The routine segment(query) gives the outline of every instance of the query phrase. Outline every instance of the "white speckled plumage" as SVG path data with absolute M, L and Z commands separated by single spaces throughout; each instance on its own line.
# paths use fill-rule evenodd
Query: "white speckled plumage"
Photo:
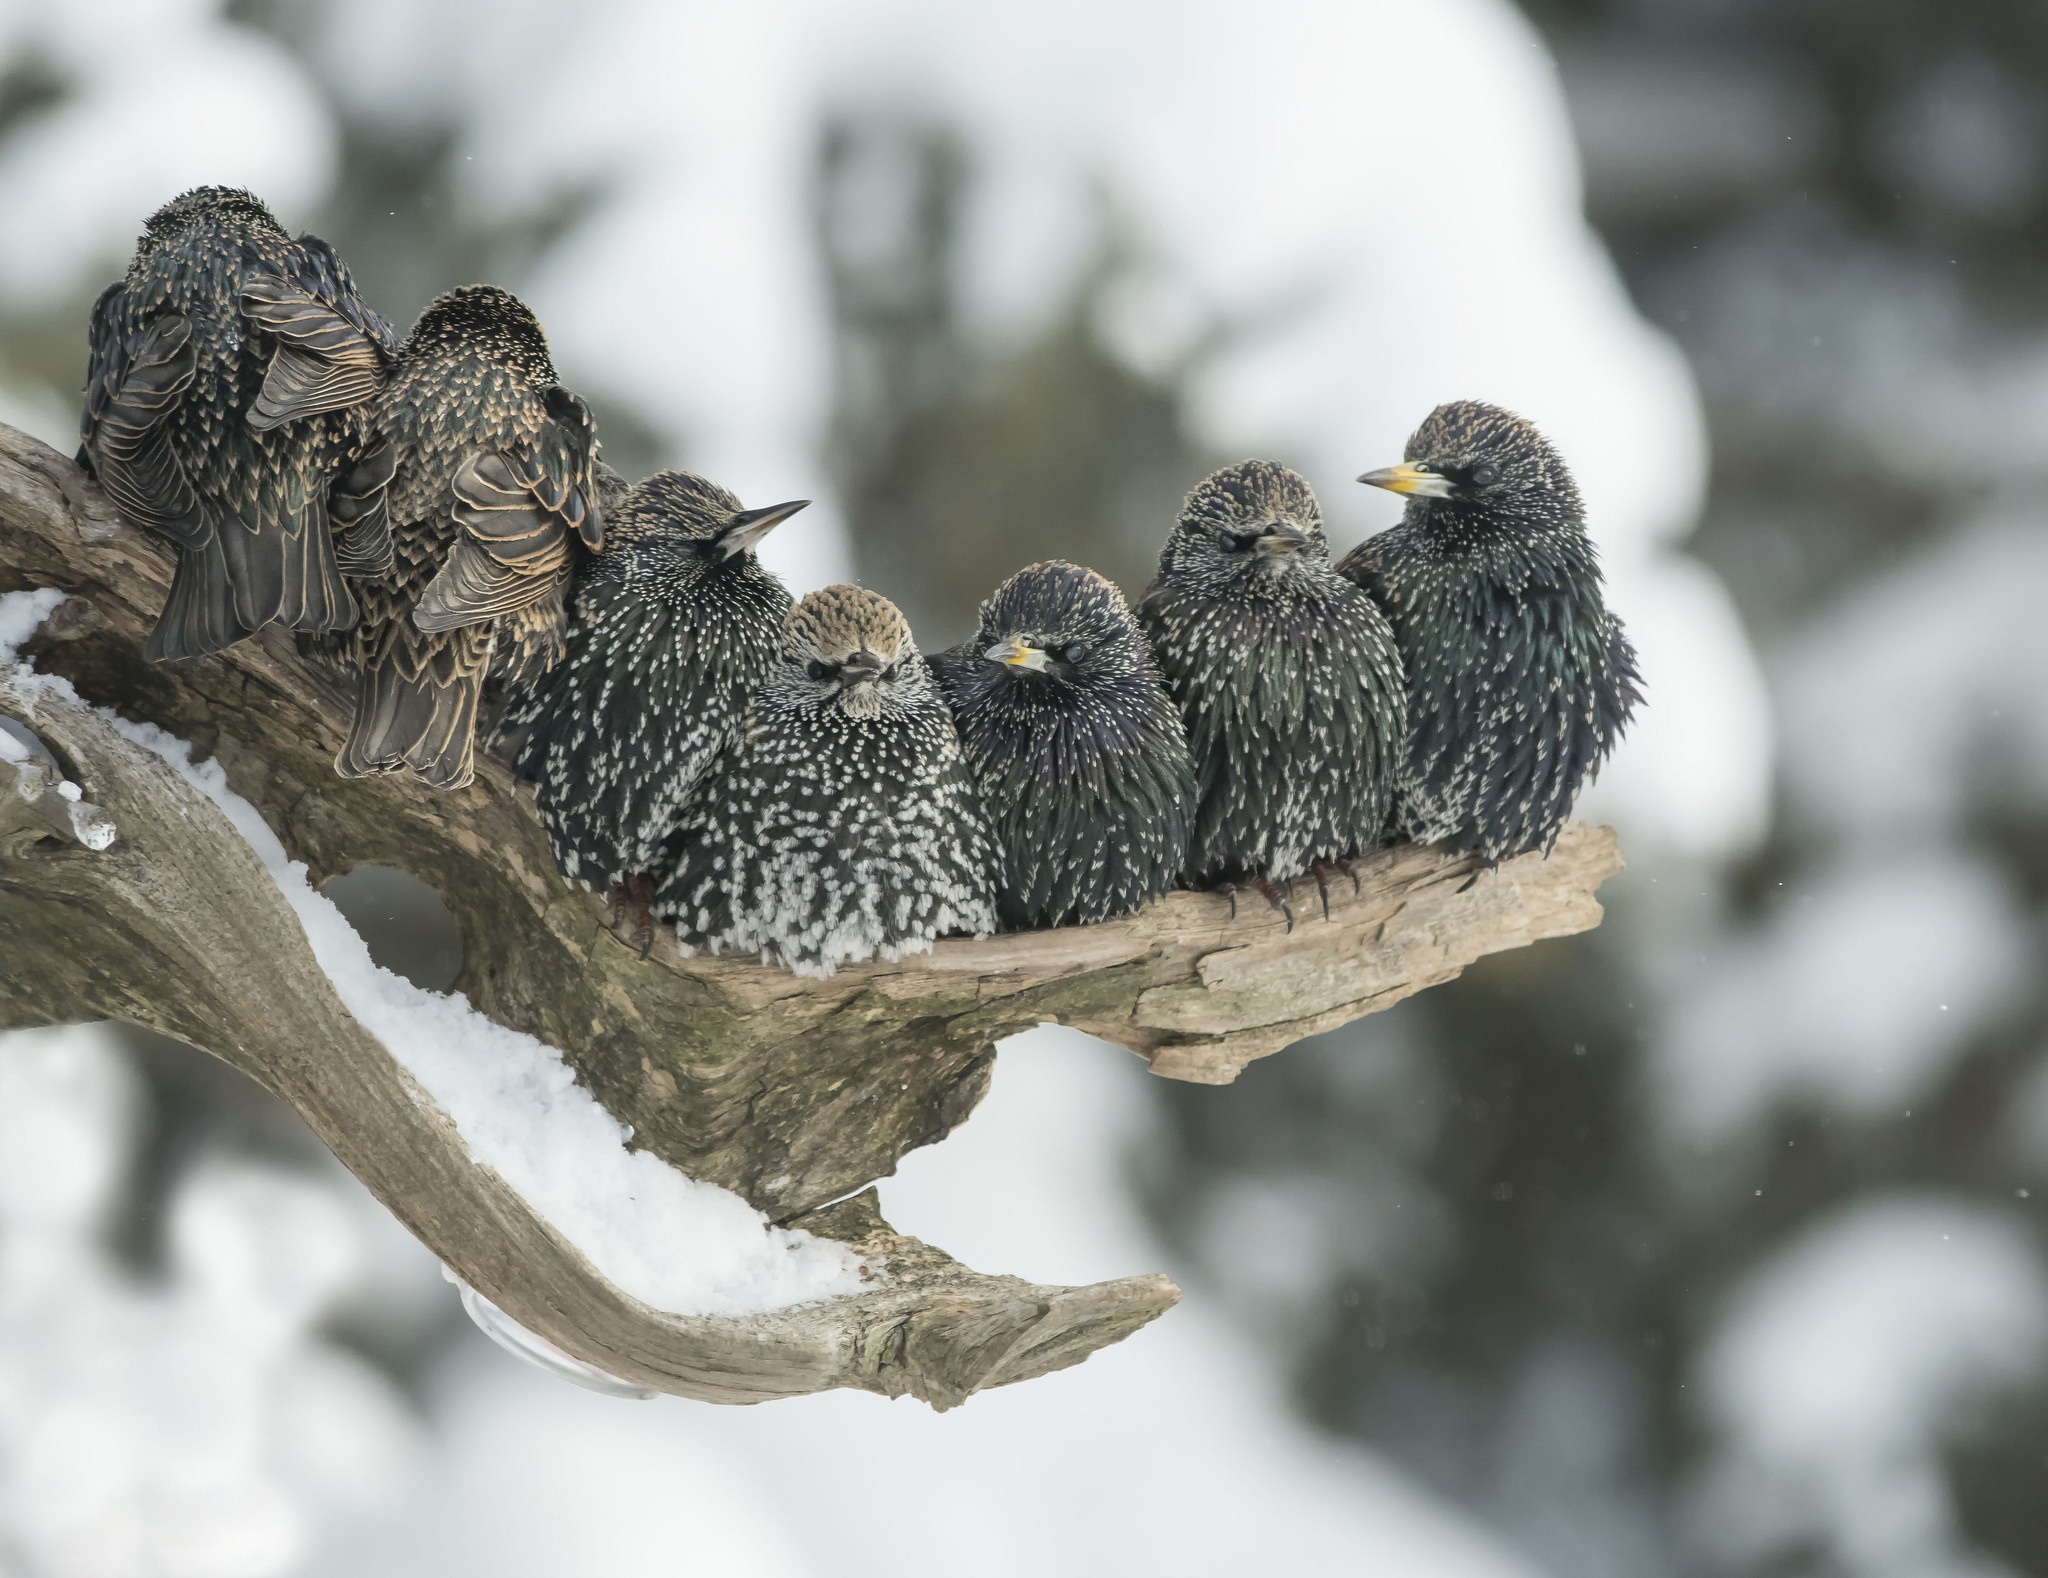
M 783 628 L 781 654 L 756 696 L 745 727 L 706 776 L 672 849 L 674 864 L 656 895 L 655 912 L 673 923 L 684 950 L 753 952 L 802 974 L 828 976 L 843 964 L 920 952 L 947 934 L 985 935 L 995 928 L 992 855 L 951 717 L 901 615 L 885 598 L 855 586 L 816 591 L 792 608 Z

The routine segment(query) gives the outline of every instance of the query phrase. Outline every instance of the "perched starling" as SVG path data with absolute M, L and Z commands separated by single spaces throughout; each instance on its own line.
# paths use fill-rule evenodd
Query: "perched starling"
M 1155 647 L 1168 691 L 1182 711 L 1199 791 L 1186 872 L 1198 886 L 1248 881 L 1278 907 L 1288 909 L 1274 883 L 1312 870 L 1328 906 L 1324 866 L 1378 846 L 1386 819 L 1405 726 L 1405 685 L 1392 633 L 1377 606 L 1331 567 L 1317 500 L 1303 477 L 1275 463 L 1248 460 L 1215 472 L 1189 494 L 1138 613 Z
M 373 423 L 395 469 L 381 504 L 394 552 L 387 572 L 358 585 L 364 616 L 351 647 L 361 673 L 355 720 L 336 767 L 348 777 L 410 768 L 434 788 L 455 789 L 472 781 L 478 706 L 486 673 L 495 669 L 516 683 L 536 678 L 561 656 L 567 595 L 580 551 L 602 546 L 602 516 L 593 471 L 597 445 L 590 411 L 578 397 L 558 384 L 541 326 L 522 302 L 498 288 L 476 284 L 442 294 L 424 310 L 400 351 L 396 370 L 374 409 Z M 374 479 L 347 475 L 342 483 L 369 489 Z
M 1579 789 L 1611 751 L 1641 698 L 1635 653 L 1603 601 L 1599 568 L 1576 487 L 1562 459 L 1529 422 L 1498 407 L 1467 401 L 1438 406 L 1408 441 L 1405 462 L 1358 479 L 1409 497 L 1402 522 L 1353 550 L 1340 567 L 1384 608 L 1396 632 L 1409 680 L 1410 745 L 1398 780 L 1396 814 L 1402 834 L 1418 841 L 1446 841 L 1495 861 L 1553 843 Z
M 983 604 L 976 638 L 933 659 L 980 795 L 996 851 L 998 917 L 1005 926 L 1020 928 L 1094 922 L 1127 913 L 1170 887 L 1181 869 L 1194 810 L 1194 780 L 1180 716 L 1163 691 L 1156 663 L 1119 590 L 1096 572 L 1055 560 L 1019 570 Z
M 514 696 L 506 717 L 506 733 L 521 738 L 514 764 L 522 777 L 536 780 L 539 812 L 564 875 L 588 888 L 645 903 L 642 883 L 698 781 L 741 724 L 749 698 L 776 658 L 791 597 L 753 552 L 758 541 L 809 501 L 796 501 L 748 511 L 726 490 L 691 474 L 666 470 L 639 482 L 605 518 L 605 552 L 588 560 L 577 577 L 564 661 Z
M 167 539 L 178 549 L 172 590 L 144 651 L 154 661 L 218 651 L 271 623 L 313 632 L 347 629 L 358 614 L 338 565 L 329 520 L 329 488 L 344 465 L 382 465 L 364 439 L 364 407 L 384 383 L 395 349 L 391 329 L 359 299 L 347 268 L 329 245 L 313 236 L 290 237 L 259 199 L 244 191 L 205 186 L 179 196 L 150 216 L 125 278 L 102 293 L 92 312 L 80 456 L 131 524 Z
M 657 893 L 656 912 L 673 922 L 685 949 L 755 951 L 804 975 L 830 975 L 838 965 L 922 951 L 947 933 L 987 934 L 995 926 L 992 854 L 949 711 L 901 613 L 883 597 L 859 587 L 834 586 L 812 593 L 789 610 L 779 650 L 741 731 L 706 775 L 672 845 L 673 869 Z

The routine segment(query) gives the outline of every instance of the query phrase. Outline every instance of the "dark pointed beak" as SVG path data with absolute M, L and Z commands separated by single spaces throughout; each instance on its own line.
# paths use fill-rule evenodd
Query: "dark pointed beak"
M 1295 554 L 1310 541 L 1308 533 L 1289 525 L 1277 524 L 1258 539 L 1255 551 L 1259 556 L 1288 555 Z
M 716 540 L 723 556 L 728 558 L 754 547 L 775 527 L 806 507 L 812 501 L 805 499 L 739 512 L 720 533 Z
M 850 688 L 858 684 L 878 679 L 889 666 L 884 659 L 868 651 L 863 650 L 853 653 L 841 664 L 842 688 Z

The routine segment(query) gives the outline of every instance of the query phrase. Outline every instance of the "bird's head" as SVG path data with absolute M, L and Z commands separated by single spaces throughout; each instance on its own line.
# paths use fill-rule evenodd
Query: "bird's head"
M 659 540 L 684 554 L 702 570 L 752 567 L 755 548 L 774 528 L 808 505 L 809 500 L 797 500 L 749 510 L 727 489 L 691 473 L 669 470 L 653 474 L 633 486 L 623 505 L 608 522 L 608 530 L 626 541 Z
M 974 677 L 979 686 L 1015 685 L 1033 689 L 1089 692 L 1144 672 L 1147 652 L 1120 591 L 1098 572 L 1062 561 L 1048 561 L 1026 567 L 1007 579 L 983 605 L 974 649 L 979 655 Z
M 169 244 L 205 222 L 228 222 L 287 239 L 287 233 L 262 200 L 247 190 L 218 186 L 202 186 L 185 191 L 162 206 L 145 221 L 143 247 Z
M 535 389 L 547 389 L 558 382 L 544 332 L 536 316 L 517 296 L 487 283 L 452 288 L 438 296 L 422 311 L 406 341 L 403 354 L 411 356 L 424 352 L 453 351 L 487 356 L 515 370 Z
M 836 706 L 855 718 L 877 717 L 906 695 L 923 689 L 930 683 L 907 621 L 890 600 L 859 586 L 834 585 L 810 593 L 793 606 L 784 621 L 781 656 L 785 676 L 813 706 Z
M 1537 527 L 1580 518 L 1582 511 L 1576 487 L 1564 462 L 1533 424 L 1512 412 L 1478 401 L 1459 401 L 1437 406 L 1407 441 L 1404 463 L 1368 472 L 1357 480 L 1408 497 L 1410 518 L 1468 521 L 1482 518 Z
M 1252 588 L 1289 582 L 1329 559 L 1318 500 L 1306 480 L 1294 471 L 1271 461 L 1246 460 L 1213 472 L 1190 492 L 1160 559 L 1160 576 L 1215 596 L 1231 588 Z

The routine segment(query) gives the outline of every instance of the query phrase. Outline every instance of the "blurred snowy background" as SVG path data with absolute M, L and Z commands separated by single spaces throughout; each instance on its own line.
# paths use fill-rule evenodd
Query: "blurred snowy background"
M 1115 1572 L 1942 1578 L 2048 1572 L 2048 1275 L 2038 1197 L 2048 1186 L 2048 634 L 2048 296 L 2032 277 L 2048 236 L 2048 19 L 2031 0 L 1042 0 L 1036 4 L 431 0 L 0 0 L 0 416 L 71 449 L 86 309 L 157 202 L 199 181 L 241 182 L 344 250 L 370 298 L 401 327 L 438 288 L 488 278 L 527 294 L 622 470 L 689 464 L 754 500 L 820 498 L 772 543 L 797 590 L 857 573 L 904 604 L 929 648 L 965 632 L 977 599 L 1019 563 L 1063 554 L 1141 588 L 1178 496 L 1213 462 L 1266 452 L 1307 472 L 1342 548 L 1393 516 L 1356 485 L 1438 399 L 1476 395 L 1526 411 L 1571 457 L 1651 685 L 1651 710 L 1585 808 L 1620 825 L 1631 860 L 1599 933 L 1524 951 L 1212 1090 L 1153 1082 L 1131 1058 L 1060 1032 L 1019 1038 L 973 1122 L 882 1186 L 891 1219 L 981 1267 L 1064 1281 L 1165 1268 L 1189 1290 L 1179 1311 L 1082 1367 L 939 1415 L 858 1395 L 739 1410 L 594 1399 L 518 1366 L 468 1328 L 434 1265 L 267 1096 L 195 1053 L 100 1027 L 31 1033 L 0 1043 L 0 1578 Z M 433 987 L 453 977 L 426 918 L 364 882 L 344 901 L 375 947 Z

